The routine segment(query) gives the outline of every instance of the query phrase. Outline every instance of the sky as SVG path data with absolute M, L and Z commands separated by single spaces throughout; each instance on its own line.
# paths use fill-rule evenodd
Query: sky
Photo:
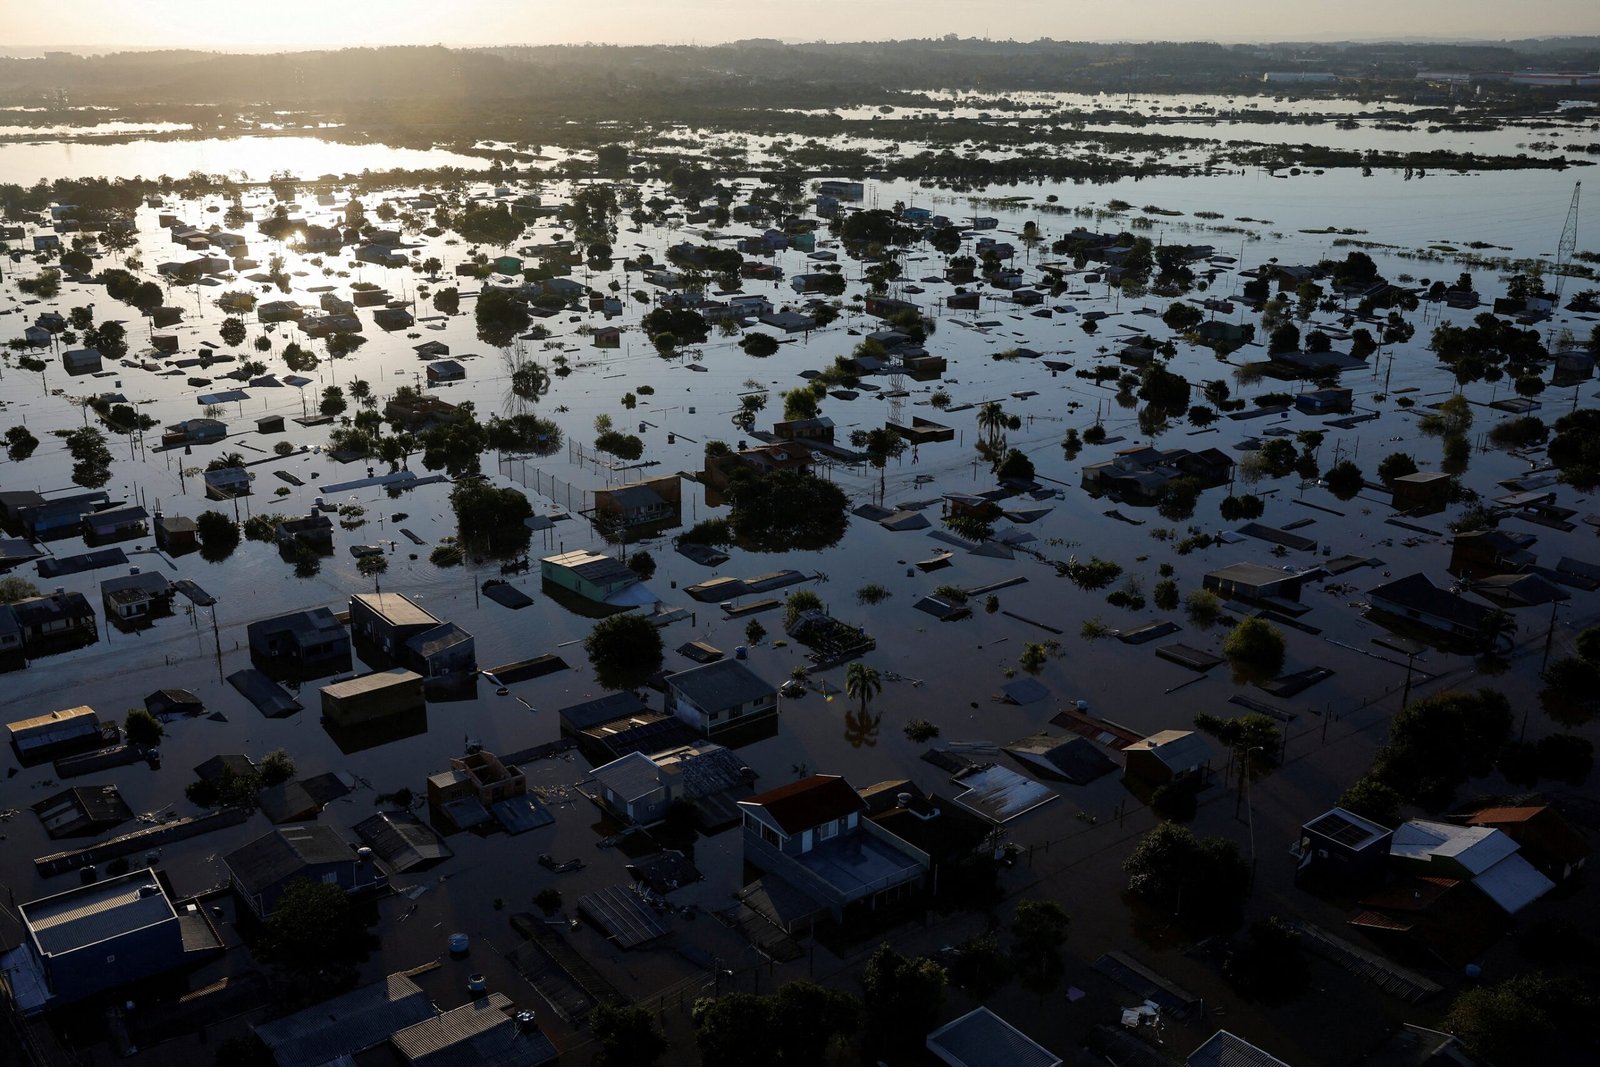
M 1185 0 L 706 0 L 338 0 L 0 0 L 0 52 L 62 46 L 103 49 L 166 47 L 263 50 L 396 44 L 711 43 L 754 37 L 839 41 L 956 35 L 1002 39 L 1283 41 L 1390 38 L 1490 39 L 1600 34 L 1600 0 L 1353 0 L 1313 4 L 1298 0 L 1228 0 L 1207 5 Z

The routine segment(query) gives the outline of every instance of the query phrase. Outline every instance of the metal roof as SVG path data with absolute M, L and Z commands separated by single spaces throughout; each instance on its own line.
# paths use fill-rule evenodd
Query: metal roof
M 338 833 L 329 827 L 315 824 L 277 829 L 228 854 L 223 862 L 246 890 L 254 894 L 298 875 L 308 866 L 346 861 L 354 862 L 354 850 Z
M 708 713 L 723 710 L 761 699 L 775 696 L 776 688 L 737 660 L 723 660 L 668 675 L 665 680 L 667 685 Z
M 93 709 L 87 706 L 79 706 L 9 723 L 8 728 L 13 742 L 20 748 L 38 747 L 96 732 L 99 728 L 99 719 Z
M 418 655 L 427 658 L 454 647 L 474 641 L 472 634 L 453 622 L 445 622 L 433 628 L 416 635 L 407 642 L 407 648 Z
M 395 1032 L 433 1017 L 435 1009 L 427 996 L 407 975 L 393 974 L 380 981 L 274 1021 L 254 1027 L 255 1034 L 271 1051 L 279 1067 L 318 1067 L 381 1043 Z
M 541 559 L 542 563 L 568 570 L 592 584 L 604 586 L 619 581 L 638 581 L 638 576 L 624 564 L 612 557 L 583 550 L 575 550 Z
M 363 843 L 371 847 L 381 860 L 392 869 L 401 873 L 432 863 L 441 861 L 453 855 L 452 851 L 431 828 L 409 813 L 387 811 L 376 814 L 356 825 L 354 831 Z
M 791 835 L 867 809 L 860 795 L 839 775 L 813 775 L 801 780 L 740 801 L 739 807 L 760 809 L 786 834 Z
M 426 1058 L 459 1043 L 509 1022 L 506 1010 L 512 1006 L 509 996 L 498 992 L 474 1000 L 463 1006 L 422 1021 L 392 1034 L 391 1041 L 397 1051 L 411 1063 L 417 1065 Z
M 1146 751 L 1175 772 L 1187 771 L 1208 762 L 1212 754 L 1210 746 L 1194 731 L 1166 730 L 1151 735 L 1126 747 L 1125 752 Z
M 593 770 L 593 775 L 606 789 L 620 797 L 626 804 L 647 797 L 661 788 L 660 769 L 650 757 L 636 751 Z
M 1061 1067 L 1062 1059 L 1025 1035 L 1014 1026 L 985 1007 L 981 1006 L 927 1035 L 926 1048 L 950 1067 Z
M 20 910 L 41 954 L 46 956 L 66 953 L 176 919 L 178 914 L 152 869 L 147 869 L 95 883 L 23 905 Z
M 1291 1067 L 1287 1063 L 1274 1057 L 1250 1043 L 1225 1030 L 1220 1030 L 1191 1053 L 1185 1060 L 1185 1067 Z
M 645 706 L 636 695 L 628 692 L 618 692 L 593 700 L 562 708 L 558 713 L 565 726 L 572 731 L 581 732 L 603 724 L 637 715 Z

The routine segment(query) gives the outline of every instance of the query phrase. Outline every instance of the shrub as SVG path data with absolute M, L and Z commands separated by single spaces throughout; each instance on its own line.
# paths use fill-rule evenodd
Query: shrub
M 937 726 L 925 719 L 915 719 L 907 723 L 904 728 L 905 737 L 914 743 L 925 743 L 938 737 L 940 732 Z

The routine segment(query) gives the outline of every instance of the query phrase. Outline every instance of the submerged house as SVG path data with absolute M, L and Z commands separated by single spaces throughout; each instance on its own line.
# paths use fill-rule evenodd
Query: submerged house
M 14 602 L 10 607 L 21 632 L 23 646 L 29 656 L 37 656 L 48 652 L 96 642 L 98 637 L 96 618 L 91 605 L 81 593 L 58 590 L 50 594 Z
M 693 728 L 702 736 L 715 737 L 724 731 L 777 719 L 777 689 L 736 659 L 724 659 L 665 676 L 666 710 Z
M 648 755 L 641 751 L 632 752 L 595 769 L 592 774 L 598 785 L 598 799 L 602 805 L 624 821 L 646 826 L 664 819 L 674 801 L 690 801 L 721 792 L 743 781 L 746 776 L 742 761 L 732 752 L 718 744 L 699 742 L 671 748 Z
M 250 623 L 247 629 L 252 658 L 258 665 L 271 664 L 286 667 L 305 677 L 316 677 L 348 669 L 351 656 L 350 638 L 344 627 L 328 608 L 317 607 Z
M 929 857 L 865 817 L 868 805 L 840 775 L 814 775 L 738 802 L 743 822 L 744 861 L 812 901 L 811 917 L 826 912 L 841 920 L 847 908 L 873 908 L 909 897 L 920 889 L 929 865 Z
M 283 519 L 274 525 L 274 538 L 280 548 L 288 548 L 297 544 L 322 554 L 331 553 L 333 544 L 332 521 L 326 514 L 313 510 L 306 515 Z
M 314 823 L 308 825 L 278 828 L 223 857 L 234 892 L 258 919 L 267 920 L 286 888 L 297 879 L 338 886 L 349 896 L 386 886 L 388 877 L 369 857 L 351 846 L 332 828 Z
M 222 952 L 222 942 L 203 908 L 179 910 L 157 871 L 147 868 L 78 887 L 21 905 L 19 912 L 24 937 L 19 947 L 0 956 L 19 1010 L 25 1015 L 168 974 L 212 958 Z
M 681 480 L 674 475 L 639 483 L 594 491 L 594 515 L 598 519 L 603 517 L 624 527 L 661 523 L 676 526 L 681 522 Z
M 129 574 L 107 579 L 101 582 L 102 601 L 108 616 L 126 625 L 135 625 L 147 622 L 151 617 L 171 614 L 175 590 L 171 582 L 163 575 L 131 568 Z
M 541 577 L 544 582 L 595 603 L 617 606 L 638 606 L 656 599 L 641 583 L 639 576 L 621 562 L 610 556 L 583 550 L 574 550 L 543 558 L 541 562 Z
M 1372 608 L 1449 635 L 1477 640 L 1486 634 L 1490 621 L 1497 614 L 1495 609 L 1436 586 L 1423 574 L 1417 573 L 1378 586 L 1367 594 Z
M 352 637 L 381 652 L 394 663 L 406 659 L 408 641 L 443 625 L 441 621 L 403 593 L 356 593 L 349 600 L 349 618 Z

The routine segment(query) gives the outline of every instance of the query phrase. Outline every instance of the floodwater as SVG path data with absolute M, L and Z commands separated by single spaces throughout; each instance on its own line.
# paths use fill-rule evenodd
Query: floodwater
M 336 532 L 336 551 L 314 578 L 298 579 L 273 549 L 247 541 L 223 564 L 136 552 L 133 565 L 196 581 L 219 600 L 216 610 L 164 619 L 140 636 L 109 632 L 97 646 L 41 660 L 4 680 L 6 720 L 87 702 L 112 719 L 159 687 L 191 687 L 227 720 L 173 723 L 162 746 L 163 768 L 109 771 L 136 813 L 184 812 L 189 769 L 216 752 L 289 750 L 302 775 L 344 770 L 361 786 L 322 817 L 345 829 L 373 811 L 376 794 L 422 785 L 470 740 L 507 753 L 556 739 L 556 709 L 600 694 L 579 643 L 591 624 L 542 594 L 536 575 L 511 577 L 535 602 L 513 613 L 477 593 L 498 566 L 435 568 L 427 552 L 453 529 L 446 485 L 426 485 L 391 500 L 381 489 L 321 490 L 367 473 L 314 451 L 276 459 L 275 442 L 325 446 L 327 426 L 258 436 L 251 420 L 266 413 L 296 417 L 328 387 L 365 379 L 379 398 L 419 379 L 416 343 L 442 340 L 468 376 L 437 394 L 486 414 L 514 410 L 505 355 L 477 340 L 470 311 L 478 283 L 462 279 L 464 313 L 445 321 L 419 299 L 417 328 L 387 335 L 368 324 L 366 346 L 313 372 L 307 389 L 256 388 L 220 413 L 232 436 L 193 453 L 141 451 L 114 437 L 111 496 L 190 516 L 209 508 L 180 469 L 232 450 L 251 460 L 255 487 L 239 513 L 304 512 L 318 499 L 365 507 L 365 526 Z M 957 441 L 923 446 L 887 469 L 885 502 L 912 506 L 994 486 L 973 452 L 976 404 L 995 398 L 1024 423 L 1009 439 L 1036 462 L 1050 514 L 1023 528 L 1048 560 L 1098 556 L 1118 562 L 1149 596 L 1164 562 L 1187 592 L 1212 568 L 1243 560 L 1306 567 L 1325 555 L 1364 554 L 1381 562 L 1305 592 L 1317 634 L 1288 630 L 1289 670 L 1325 665 L 1335 677 L 1278 706 L 1296 754 L 1372 725 L 1405 676 L 1404 663 L 1371 642 L 1383 632 L 1359 614 L 1364 590 L 1419 569 L 1443 581 L 1445 515 L 1420 520 L 1434 535 L 1387 526 L 1388 498 L 1373 489 L 1346 504 L 1291 477 L 1258 484 L 1272 526 L 1303 520 L 1323 550 L 1277 557 L 1255 540 L 1178 555 L 1172 545 L 1191 527 L 1217 532 L 1221 489 L 1208 491 L 1187 523 L 1122 505 L 1137 525 L 1117 521 L 1077 487 L 1081 468 L 1145 438 L 1113 391 L 1034 361 L 993 358 L 1023 345 L 1079 369 L 1114 360 L 1119 340 L 1146 329 L 1161 339 L 1162 298 L 1130 298 L 1080 280 L 1044 306 L 1075 309 L 1039 319 L 989 294 L 978 313 L 943 311 L 942 257 L 923 248 L 910 252 L 900 292 L 936 315 L 928 349 L 951 361 L 942 383 L 868 379 L 883 392 L 900 383 L 908 396 L 825 400 L 840 434 L 919 414 L 954 427 Z M 1222 630 L 1197 631 L 1177 613 L 1114 608 L 1024 553 L 1008 560 L 958 554 L 950 568 L 927 575 L 907 568 L 943 546 L 920 532 L 896 533 L 854 517 L 843 543 L 822 553 L 738 553 L 716 572 L 678 555 L 664 538 L 647 544 L 660 566 L 649 586 L 692 615 L 664 630 L 669 670 L 690 665 L 675 648 L 698 639 L 729 651 L 743 643 L 745 623 L 680 591 L 715 574 L 746 576 L 790 566 L 808 573 L 836 616 L 862 625 L 879 640 L 868 661 L 893 678 L 872 705 L 876 734 L 847 736 L 842 667 L 815 676 L 825 690 L 783 703 L 779 735 L 740 750 L 767 788 L 807 771 L 841 773 L 858 786 L 901 776 L 948 793 L 951 784 L 902 733 L 911 718 L 933 720 L 946 742 L 998 745 L 1040 730 L 1069 701 L 1142 732 L 1189 726 L 1195 713 L 1238 714 L 1231 696 L 1268 699 L 1216 670 L 1202 680 L 1141 646 L 1079 638 L 1085 619 L 1125 628 L 1172 616 L 1191 646 L 1217 649 Z M 1032 199 L 1003 202 L 903 183 L 871 183 L 869 204 L 916 203 L 956 217 L 995 215 L 1002 240 L 1035 220 L 1047 242 L 1024 260 L 1048 259 L 1048 240 L 1078 225 L 1112 230 L 1122 223 L 1093 217 L 1113 197 L 1184 214 L 1154 217 L 1151 240 L 1208 243 L 1242 261 L 1212 278 L 1211 295 L 1233 295 L 1239 267 L 1343 255 L 1333 236 L 1298 232 L 1328 226 L 1357 228 L 1386 277 L 1454 278 L 1462 267 L 1392 253 L 1483 240 L 1516 257 L 1550 253 L 1565 217 L 1574 175 L 1542 171 L 1424 177 L 1340 171 L 1278 178 L 1255 172 L 1089 186 L 1031 186 L 992 191 Z M 482 668 L 553 651 L 573 668 L 496 694 L 482 681 L 473 700 L 430 704 L 425 733 L 347 755 L 320 728 L 315 686 L 301 692 L 308 711 L 269 721 L 219 679 L 248 665 L 245 625 L 292 608 L 344 605 L 354 591 L 400 591 L 475 634 Z M 570 443 L 589 445 L 597 415 L 645 439 L 647 468 L 621 471 L 583 462 L 572 453 L 483 464 L 499 485 L 540 472 L 584 489 L 699 468 L 706 440 L 748 440 L 731 422 L 736 393 L 765 386 L 773 396 L 758 425 L 779 417 L 781 392 L 849 350 L 879 321 L 848 311 L 832 328 L 787 338 L 775 357 L 754 360 L 717 332 L 692 355 L 664 361 L 634 327 L 617 351 L 595 349 L 580 329 L 606 322 L 598 311 L 542 319 L 552 338 L 523 345 L 526 356 L 571 368 L 532 409 L 559 422 Z M 509 942 L 500 908 L 525 911 L 540 887 L 590 888 L 628 880 L 618 853 L 596 849 L 595 810 L 572 790 L 588 770 L 577 755 L 529 768 L 554 805 L 556 824 L 515 839 L 453 837 L 459 856 L 435 874 L 400 880 L 423 894 L 384 905 L 385 967 L 431 959 L 454 928 Z M 463 156 L 285 138 L 0 147 L 0 181 L 95 174 L 323 172 L 482 163 Z M 1159 446 L 1228 449 L 1263 431 L 1323 429 L 1322 466 L 1349 455 L 1371 476 L 1381 456 L 1399 448 L 1436 467 L 1440 444 L 1417 434 L 1417 414 L 1452 388 L 1424 347 L 1433 324 L 1474 314 L 1424 305 L 1415 338 L 1344 378 L 1373 420 L 1343 431 L 1304 415 L 1168 429 Z M 196 395 L 230 387 L 225 365 L 167 375 L 118 366 L 102 377 L 68 379 L 54 359 L 42 377 L 6 360 L 0 382 L 0 425 L 26 424 L 43 442 L 33 459 L 0 465 L 4 488 L 69 489 L 70 461 L 52 432 L 84 424 L 78 398 L 117 390 L 163 424 L 202 414 Z M 469 249 L 451 238 L 406 237 L 414 261 L 440 257 L 444 275 L 298 256 L 271 241 L 251 240 L 252 256 L 285 253 L 299 303 L 369 280 L 404 298 L 447 284 Z M 74 879 L 37 877 L 29 858 L 56 849 L 26 807 L 58 789 L 48 766 L 0 780 L 0 808 L 21 810 L 6 826 L 0 878 L 21 900 L 69 888 Z M 704 976 L 704 967 L 667 951 L 622 955 L 585 929 L 570 936 L 634 997 Z M 619 325 L 635 327 L 646 306 L 626 297 L 645 286 L 621 261 L 694 236 L 679 226 L 632 228 L 624 215 L 609 271 L 573 270 L 579 281 L 627 300 Z M 1114 779 L 1082 790 L 1065 785 L 1045 816 L 1013 828 L 1019 844 L 1061 839 L 1130 802 Z M 220 856 L 268 827 L 259 815 L 247 826 L 167 847 L 161 858 L 182 894 L 221 884 Z M 911 606 L 940 583 L 979 587 L 1022 577 L 998 595 L 1001 611 L 943 624 Z M 186 357 L 216 338 L 222 315 L 210 302 L 228 288 L 263 288 L 238 281 L 170 293 L 188 317 L 175 331 Z M 738 835 L 701 840 L 696 859 L 710 876 L 684 899 L 725 907 L 738 880 Z M 1039 677 L 1051 696 L 1021 708 L 995 699 L 1027 642 L 1061 643 Z M 1531 703 L 1546 612 L 1521 613 L 1520 649 L 1496 685 Z M 1233 365 L 1181 344 L 1172 368 L 1197 383 L 1220 377 L 1246 398 L 1292 384 L 1236 385 Z M 1284 771 L 1305 804 L 1328 804 L 1357 771 L 1342 755 L 1338 775 L 1308 764 Z M 53 306 L 87 305 L 127 320 L 134 354 L 143 350 L 147 326 L 95 287 L 66 284 Z M 1486 494 L 1529 463 L 1500 452 L 1474 452 L 1465 482 Z M 1537 528 L 1540 560 L 1600 557 L 1587 526 L 1570 533 Z M 10 264 L 0 288 L 0 341 L 19 335 L 40 309 L 17 294 Z M 531 556 L 602 544 L 579 519 L 534 536 Z M 770 638 L 750 651 L 751 668 L 777 683 L 804 660 Z M 174 253 L 148 207 L 137 215 L 145 273 Z M 877 496 L 877 472 L 833 464 L 827 471 L 857 506 Z M 1478 685 L 1471 660 L 1429 651 L 1417 666 L 1441 680 Z M 359 576 L 349 545 L 389 545 L 389 570 L 376 581 Z M 1100 418 L 1111 439 L 1068 459 L 1057 442 Z M 1558 618 L 1558 649 L 1598 612 L 1580 593 Z M 1546 418 L 1593 400 L 1591 382 L 1543 394 Z M 539 853 L 588 861 L 586 872 L 561 882 L 534 863 Z M 163 209 L 202 227 L 220 219 L 212 202 L 170 203 Z M 280 353 L 294 331 L 250 325 L 250 336 L 270 335 L 269 372 L 285 374 Z M 684 482 L 683 525 L 714 515 L 696 484 Z M 40 583 L 84 592 L 98 608 L 101 571 Z M 560 204 L 571 187 L 536 175 L 516 187 Z M 872 581 L 893 593 L 878 606 L 859 606 L 854 591 Z M 1506 383 L 1466 386 L 1475 406 L 1505 395 Z M 780 305 L 793 294 L 786 283 L 743 283 Z M 542 244 L 565 230 L 546 219 L 517 243 Z M 812 266 L 799 251 L 773 258 L 791 276 Z M 1280 856 L 1292 828 L 1276 827 L 1260 848 Z M 937 387 L 964 409 L 941 414 L 928 402 Z M 1586 335 L 1593 319 L 1562 313 L 1556 324 Z M 309 222 L 330 222 L 340 207 L 304 206 Z M 1477 288 L 1490 300 L 1504 283 L 1480 270 Z M 1478 405 L 1475 438 L 1500 416 Z M 1087 215 L 1043 213 L 1048 196 Z M 1092 335 L 1081 324 L 1088 310 L 1109 314 Z M 529 494 L 541 515 L 568 504 Z M 263 190 L 245 202 L 260 217 L 270 209 Z M 705 917 L 694 941 L 723 937 Z M 83 549 L 72 539 L 50 546 L 60 556 Z M 1302 329 L 1338 321 L 1318 311 Z M 855 293 L 861 267 L 844 260 Z M 1232 362 L 1262 358 L 1247 347 Z
M 243 180 L 264 181 L 273 174 L 287 169 L 300 178 L 397 168 L 422 169 L 450 166 L 477 169 L 483 160 L 442 149 L 397 148 L 379 144 L 365 145 L 346 144 L 314 137 L 289 135 L 154 141 L 136 140 L 113 144 L 49 141 L 0 145 L 0 182 L 31 185 L 42 178 L 185 176 L 195 171 L 228 175 Z

